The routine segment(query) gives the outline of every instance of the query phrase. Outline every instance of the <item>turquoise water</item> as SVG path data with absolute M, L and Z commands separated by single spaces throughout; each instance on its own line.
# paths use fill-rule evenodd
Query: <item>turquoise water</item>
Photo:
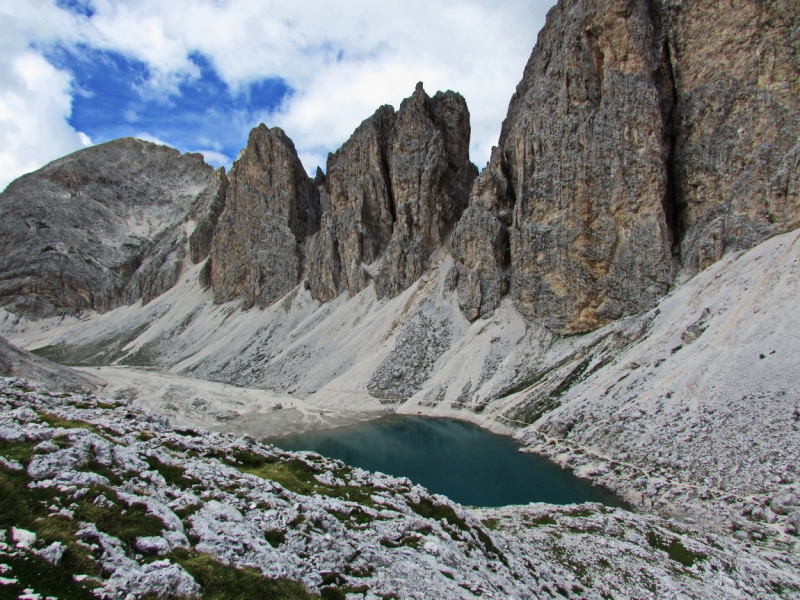
M 435 493 L 442 494 L 463 505 L 488 507 L 535 502 L 562 504 L 597 502 L 612 506 L 624 506 L 623 502 L 611 493 L 575 476 L 542 457 L 518 451 L 520 446 L 508 437 L 494 434 L 469 423 L 448 419 L 397 416 L 348 427 L 277 438 L 268 441 L 285 450 L 308 450 L 341 460 L 348 465 L 408 478 Z

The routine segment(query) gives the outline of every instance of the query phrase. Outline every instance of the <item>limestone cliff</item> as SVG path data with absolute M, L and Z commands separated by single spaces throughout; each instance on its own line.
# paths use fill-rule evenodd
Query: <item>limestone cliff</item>
M 263 124 L 251 131 L 247 146 L 231 169 L 224 207 L 210 249 L 212 287 L 217 303 L 242 298 L 244 308 L 267 306 L 298 284 L 303 264 L 301 244 L 319 228 L 319 195 L 314 183 L 306 173 L 291 140 L 278 128 L 267 129 Z
M 742 2 L 729 9 L 711 1 L 565 0 L 552 9 L 508 110 L 498 152 L 473 191 L 470 207 L 456 231 L 454 280 L 465 315 L 472 320 L 495 309 L 507 285 L 518 309 L 527 317 L 561 333 L 585 332 L 614 319 L 647 309 L 666 293 L 681 265 L 691 274 L 719 259 L 725 251 L 746 248 L 770 236 L 800 226 L 797 201 L 800 122 L 797 12 L 784 2 Z
M 453 92 L 438 93 L 430 98 L 419 83 L 414 94 L 405 100 L 397 112 L 385 105 L 360 126 L 353 135 L 328 161 L 326 190 L 330 197 L 330 210 L 323 215 L 321 232 L 311 257 L 308 280 L 314 298 L 329 301 L 343 291 L 358 292 L 374 280 L 379 297 L 394 297 L 415 282 L 425 270 L 430 253 L 441 246 L 466 207 L 469 189 L 478 171 L 469 160 L 469 114 L 464 98 Z
M 0 196 L 0 303 L 13 312 L 35 316 L 46 316 L 62 311 L 86 309 L 107 310 L 142 299 L 146 302 L 174 285 L 180 274 L 186 252 L 187 233 L 191 223 L 202 224 L 224 177 L 205 164 L 199 154 L 182 154 L 176 150 L 131 138 L 125 138 L 82 150 L 54 162 L 13 182 Z
M 664 1 L 660 14 L 675 75 L 675 156 L 673 172 L 684 263 L 691 273 L 707 267 L 727 252 L 749 248 L 768 237 L 800 227 L 800 8 L 797 3 L 778 0 L 721 3 L 704 0 L 690 2 Z

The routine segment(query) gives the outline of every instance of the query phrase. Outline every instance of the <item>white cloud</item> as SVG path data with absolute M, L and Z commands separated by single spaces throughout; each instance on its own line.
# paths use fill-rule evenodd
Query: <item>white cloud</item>
M 76 17 L 54 7 L 55 0 L 0 0 L 0 17 L 10 13 L 18 22 L 47 21 L 47 26 L 28 26 L 25 31 L 28 41 L 59 41 L 67 45 L 79 42 L 100 49 L 117 51 L 148 64 L 152 77 L 139 88 L 144 98 L 163 100 L 179 92 L 179 85 L 201 75 L 191 58 L 194 53 L 204 54 L 234 94 L 265 78 L 280 77 L 296 91 L 278 113 L 257 115 L 269 125 L 280 125 L 294 141 L 310 171 L 351 134 L 354 128 L 384 102 L 396 105 L 413 91 L 416 82 L 422 80 L 429 94 L 443 88 L 462 92 L 471 108 L 473 134 L 472 159 L 481 166 L 488 158 L 490 146 L 496 143 L 500 125 L 546 12 L 556 0 L 412 0 L 394 1 L 262 0 L 93 0 L 93 18 Z
M 219 152 L 212 150 L 196 150 L 195 152 L 202 154 L 206 163 L 216 167 L 223 166 L 227 167 L 232 163 L 231 158 Z
M 72 97 L 70 74 L 55 68 L 38 52 L 29 47 L 31 38 L 42 40 L 74 31 L 71 18 L 64 18 L 46 2 L 31 1 L 9 15 L 9 6 L 0 4 L 0 191 L 21 174 L 37 169 L 46 163 L 91 143 L 88 137 L 69 126 L 67 119 L 71 112 Z

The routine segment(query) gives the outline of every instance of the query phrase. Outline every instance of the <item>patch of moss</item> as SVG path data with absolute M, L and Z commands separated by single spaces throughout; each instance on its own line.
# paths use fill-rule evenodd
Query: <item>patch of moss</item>
M 331 510 L 329 511 L 330 513 L 347 526 L 351 527 L 355 525 L 365 526 L 377 519 L 358 507 L 354 508 L 350 513 Z
M 272 547 L 276 548 L 286 541 L 287 529 L 281 529 L 279 530 L 268 530 L 264 532 L 265 539 Z
M 3 576 L 7 578 L 15 578 L 19 582 L 8 585 L 3 585 L 0 589 L 0 597 L 14 599 L 24 596 L 24 589 L 31 589 L 45 597 L 54 597 L 64 600 L 91 600 L 96 598 L 86 586 L 74 581 L 73 572 L 67 562 L 63 560 L 57 565 L 52 565 L 34 554 L 21 553 L 3 556 L 3 562 L 12 569 Z
M 524 520 L 525 524 L 529 526 L 535 526 L 554 525 L 557 523 L 556 520 L 549 515 L 543 515 L 538 517 Z
M 700 553 L 695 553 L 687 549 L 678 538 L 672 538 L 668 543 L 653 530 L 647 532 L 647 537 L 648 543 L 653 547 L 665 551 L 671 559 L 687 567 L 692 567 L 695 563 L 707 560 L 707 555 Z
M 206 554 L 179 549 L 172 552 L 169 557 L 187 571 L 202 588 L 201 600 L 309 600 L 320 597 L 312 594 L 299 583 L 288 579 L 270 579 L 257 570 L 250 568 L 240 569 L 230 565 L 225 565 Z
M 194 485 L 199 483 L 199 481 L 187 475 L 186 471 L 183 467 L 172 465 L 167 465 L 154 456 L 148 456 L 145 459 L 151 469 L 157 472 L 163 477 L 167 484 L 175 486 L 183 490 L 191 488 Z
M 23 472 L 12 472 L 0 467 L 0 528 L 19 527 L 36 533 L 39 540 L 46 544 L 60 542 L 66 545 L 66 550 L 58 567 L 64 572 L 77 574 L 100 575 L 100 568 L 87 548 L 76 543 L 75 534 L 78 528 L 77 521 L 51 514 L 47 508 L 60 496 L 57 488 L 27 488 L 30 478 Z M 45 576 L 60 581 L 60 572 L 57 568 Z M 34 570 L 39 569 L 42 565 L 31 564 Z
M 192 515 L 199 511 L 203 505 L 201 502 L 196 504 L 191 504 L 173 511 L 177 516 L 183 520 L 187 519 Z
M 482 521 L 482 522 L 486 528 L 492 531 L 496 531 L 497 530 L 499 525 L 499 521 L 498 519 L 490 518 L 491 519 L 486 519 Z
M 0 455 L 11 461 L 17 461 L 26 466 L 35 454 L 34 448 L 38 442 L 32 441 L 28 441 L 16 443 L 8 442 L 4 440 L 0 440 Z
M 353 577 L 360 578 L 367 578 L 372 576 L 375 572 L 375 568 L 371 565 L 366 566 L 362 567 L 353 567 L 349 565 L 346 565 L 344 570 L 346 575 Z
M 97 529 L 117 538 L 132 547 L 137 537 L 144 536 L 159 536 L 164 528 L 164 524 L 161 519 L 149 513 L 146 505 L 142 503 L 135 503 L 128 505 L 120 499 L 114 490 L 103 486 L 92 486 L 78 502 L 78 508 L 75 512 L 75 520 L 94 523 Z M 101 496 L 105 497 L 106 501 L 98 500 Z
M 82 420 L 70 420 L 51 413 L 43 412 L 40 414 L 41 418 L 53 428 L 74 429 L 87 429 L 96 433 L 100 433 L 97 426 Z
M 470 529 L 466 522 L 456 514 L 455 510 L 451 506 L 444 504 L 434 504 L 430 499 L 422 498 L 419 503 L 409 503 L 408 506 L 417 514 L 425 518 L 430 518 L 438 520 L 444 519 L 450 524 L 463 531 L 469 531 Z
M 353 501 L 370 507 L 374 506 L 371 495 L 375 488 L 368 486 L 359 487 L 353 486 L 330 486 L 321 484 L 314 476 L 321 471 L 311 466 L 304 461 L 294 458 L 286 460 L 269 458 L 253 453 L 242 454 L 236 453 L 232 458 L 238 458 L 237 463 L 228 458 L 227 463 L 243 472 L 276 482 L 291 492 L 303 495 L 309 495 L 316 494 Z
M 81 470 L 95 473 L 104 477 L 110 482 L 116 485 L 121 485 L 123 481 L 121 477 L 115 473 L 113 471 L 110 467 L 101 463 L 94 458 Z

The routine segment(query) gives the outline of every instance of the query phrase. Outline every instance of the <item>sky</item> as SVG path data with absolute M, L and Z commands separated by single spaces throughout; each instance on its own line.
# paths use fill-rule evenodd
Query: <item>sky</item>
M 427 93 L 450 89 L 460 92 L 470 106 L 472 129 L 471 158 L 480 168 L 487 162 L 511 98 L 553 0 L 383 0 L 61 0 L 0 0 L 0 190 L 14 179 L 74 150 L 128 135 L 203 154 L 208 163 L 228 168 L 246 143 L 249 130 L 260 123 L 283 128 L 292 139 L 306 168 L 312 173 L 352 134 L 354 129 L 384 103 L 396 106 L 423 80 Z

